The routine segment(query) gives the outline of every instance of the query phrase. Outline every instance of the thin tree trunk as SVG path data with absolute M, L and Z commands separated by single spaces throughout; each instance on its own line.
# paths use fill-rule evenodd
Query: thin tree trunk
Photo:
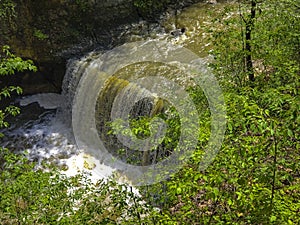
M 254 74 L 254 70 L 252 60 L 252 47 L 251 43 L 252 39 L 251 33 L 252 35 L 252 30 L 254 26 L 254 20 L 256 16 L 256 7 L 257 3 L 256 0 L 251 0 L 251 13 L 249 19 L 244 22 L 246 22 L 245 41 L 245 49 L 246 53 L 245 57 L 246 65 L 246 70 L 250 81 L 254 81 L 255 79 Z

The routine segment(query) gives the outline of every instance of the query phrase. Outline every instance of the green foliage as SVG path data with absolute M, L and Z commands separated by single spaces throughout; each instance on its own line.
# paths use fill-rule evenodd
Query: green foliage
M 140 225 L 144 219 L 145 215 L 149 214 L 152 208 L 144 203 L 141 198 L 137 196 L 129 186 L 118 184 L 113 180 L 104 181 L 100 180 L 94 185 L 85 175 L 80 175 L 70 178 L 63 176 L 54 168 L 50 168 L 45 164 L 43 171 L 34 169 L 36 165 L 25 159 L 24 156 L 19 156 L 11 153 L 6 149 L 0 149 L 0 160 L 1 164 L 0 171 L 0 212 L 1 224 L 106 224 L 135 224 L 138 220 Z M 51 171 L 52 172 L 45 172 L 45 168 Z
M 16 56 L 12 53 L 10 52 L 10 48 L 7 46 L 3 46 L 2 51 L 0 55 L 0 77 L 2 76 L 11 75 L 15 73 L 16 72 L 22 72 L 26 70 L 32 71 L 36 71 L 37 70 L 32 61 L 30 60 L 24 60 L 21 58 Z M 8 127 L 8 123 L 4 119 L 9 115 L 16 116 L 20 112 L 18 108 L 14 106 L 9 106 L 5 108 L 4 109 L 0 108 L 0 128 L 7 127 Z M 7 98 L 11 96 L 12 93 L 22 94 L 22 90 L 20 87 L 12 86 L 6 86 L 0 90 L 0 103 L 3 98 Z
M 35 29 L 33 35 L 40 40 L 44 40 L 49 38 L 49 36 L 43 33 L 41 30 Z
M 173 152 L 176 147 L 177 146 L 180 134 L 180 121 L 178 113 L 173 107 L 169 107 L 166 111 L 160 112 L 156 115 L 148 116 L 140 116 L 133 118 L 128 119 L 129 123 L 129 127 L 126 127 L 123 120 L 119 119 L 112 122 L 108 124 L 111 128 L 108 134 L 111 135 L 115 135 L 120 134 L 125 137 L 132 138 L 133 135 L 138 139 L 142 139 L 144 140 L 148 138 L 156 143 L 154 148 L 148 150 L 156 156 L 147 156 L 150 158 L 146 161 L 158 162 L 164 159 Z M 122 149 L 118 149 L 117 156 L 122 159 L 126 159 L 126 163 L 132 163 L 140 165 L 143 164 L 142 156 L 140 151 L 133 151 L 129 148 L 127 148 L 122 145 Z M 159 119 L 161 124 L 163 120 L 167 128 L 167 130 L 164 136 L 159 140 L 155 140 L 157 139 L 150 136 L 154 136 L 151 129 L 155 128 L 151 126 L 153 126 L 153 121 Z M 154 144 L 150 142 L 152 141 L 147 141 L 144 147 L 147 149 Z
M 248 74 L 245 69 L 244 34 L 245 25 L 238 12 L 247 15 L 248 5 L 232 5 L 224 10 L 223 18 L 217 18 L 216 23 L 221 25 L 219 30 L 213 33 L 214 37 L 214 49 L 215 61 L 212 66 L 223 87 L 227 107 L 228 127 L 222 148 L 214 161 L 205 172 L 199 171 L 197 165 L 201 159 L 201 149 L 196 151 L 188 164 L 168 181 L 148 187 L 143 190 L 147 199 L 162 210 L 152 216 L 155 223 L 162 224 L 299 224 L 300 192 L 299 166 L 300 160 L 300 136 L 299 59 L 299 37 L 300 32 L 299 27 L 299 7 L 292 1 L 283 0 L 281 1 L 264 1 L 259 4 L 261 14 L 256 18 L 255 25 L 253 29 L 252 52 L 256 79 L 254 83 L 247 79 Z
M 215 22 L 220 25 L 220 29 L 214 32 L 214 52 L 215 60 L 212 66 L 223 87 L 227 109 L 227 130 L 221 150 L 211 165 L 204 171 L 198 170 L 206 143 L 209 137 L 210 115 L 208 111 L 202 112 L 200 122 L 199 145 L 188 163 L 176 174 L 166 181 L 150 186 L 140 188 L 142 198 L 135 195 L 127 186 L 118 184 L 114 180 L 103 181 L 93 184 L 84 176 L 77 176 L 69 180 L 55 172 L 33 171 L 34 165 L 22 157 L 10 154 L 7 150 L 1 150 L 0 159 L 0 217 L 5 224 L 171 224 L 300 224 L 300 192 L 300 114 L 299 45 L 300 41 L 299 4 L 291 0 L 269 1 L 259 2 L 259 14 L 256 18 L 251 40 L 253 65 L 255 70 L 255 82 L 249 82 L 244 60 L 245 53 L 244 42 L 245 25 L 240 14 L 247 15 L 249 4 L 234 4 L 224 10 L 223 18 L 217 18 Z M 150 135 L 150 117 L 142 117 L 131 121 L 130 130 L 122 127 L 122 121 L 111 124 L 115 132 L 132 133 L 142 139 Z M 171 144 L 179 131 L 180 123 L 173 111 L 174 120 L 168 120 L 162 114 L 161 118 L 174 128 L 171 133 L 175 135 L 167 142 Z M 188 90 L 200 112 L 205 98 L 197 88 Z M 9 96 L 10 91 L 19 91 L 8 87 L 2 96 Z M 19 67 L 9 66 L 5 71 L 13 71 Z M 136 4 L 147 4 L 151 1 L 136 1 Z M 0 114 L 0 121 L 6 116 Z M 173 146 L 169 145 L 171 151 Z
M 32 71 L 36 72 L 36 68 L 31 60 L 23 60 L 22 58 L 15 56 L 12 52 L 11 54 L 9 46 L 3 46 L 2 50 L 2 54 L 0 54 L 0 76 L 9 75 L 11 75 L 15 73 L 16 72 L 22 72 L 26 70 Z
M 14 3 L 10 0 L 0 0 L 0 19 L 8 19 L 14 16 L 15 14 L 15 3 Z
M 257 9 L 257 13 L 252 30 L 251 46 L 252 46 L 251 54 L 254 72 L 256 78 L 258 83 L 263 82 L 273 83 L 274 87 L 279 86 L 281 82 L 288 83 L 296 79 L 299 73 L 300 60 L 299 51 L 300 37 L 299 39 L 300 30 L 299 26 L 300 22 L 299 15 L 299 9 L 293 0 L 282 0 L 280 1 L 264 1 L 258 2 Z M 217 47 L 212 51 L 218 62 L 214 66 L 219 77 L 227 76 L 229 88 L 239 86 L 248 85 L 247 73 L 245 62 L 245 55 L 249 53 L 245 49 L 245 23 L 244 19 L 248 16 L 249 4 L 232 4 L 225 8 L 223 15 L 224 19 L 216 19 L 215 24 L 219 26 L 219 31 L 214 32 L 214 46 Z
M 225 93 L 227 106 L 228 128 L 222 148 L 215 160 L 205 172 L 198 171 L 197 166 L 201 159 L 201 155 L 197 150 L 188 164 L 168 181 L 148 187 L 143 190 L 149 201 L 162 209 L 162 213 L 155 213 L 153 216 L 156 223 L 169 224 L 299 224 L 300 190 L 299 180 L 300 118 L 300 100 L 297 89 L 290 86 L 282 86 L 275 89 L 263 83 L 258 87 L 254 88 L 248 87 L 240 87 Z

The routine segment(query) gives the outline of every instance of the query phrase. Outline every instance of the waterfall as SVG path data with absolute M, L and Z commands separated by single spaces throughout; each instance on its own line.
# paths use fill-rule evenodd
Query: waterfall
M 191 155 L 197 144 L 198 126 L 198 113 L 186 89 L 195 86 L 194 77 L 204 72 L 205 60 L 201 60 L 197 55 L 179 45 L 175 45 L 163 38 L 159 40 L 148 40 L 137 42 L 127 43 L 104 53 L 93 53 L 78 61 L 72 62 L 73 68 L 67 71 L 73 71 L 66 76 L 67 104 L 67 111 L 71 110 L 68 104 L 72 101 L 72 126 L 76 141 L 79 147 L 95 157 L 103 163 L 116 169 L 135 184 L 140 185 L 157 181 L 157 179 L 164 179 L 166 174 L 176 172 L 184 161 Z M 149 135 L 139 134 L 134 129 L 140 129 Z M 141 128 L 133 126 L 141 121 Z M 163 171 L 164 175 L 160 176 L 159 171 Z
M 40 117 L 48 123 L 35 121 L 30 123 L 32 128 L 28 136 L 36 136 L 36 130 L 40 132 L 39 136 L 28 149 L 30 157 L 34 155 L 41 159 L 52 159 L 67 166 L 67 171 L 77 170 L 76 162 L 70 163 L 74 155 L 81 156 L 83 163 L 89 171 L 93 171 L 101 177 L 105 176 L 115 170 L 121 175 L 136 185 L 145 185 L 162 180 L 180 169 L 182 164 L 189 158 L 197 145 L 198 132 L 198 112 L 186 89 L 200 85 L 206 93 L 219 94 L 215 84 L 206 67 L 207 59 L 200 59 L 197 55 L 162 35 L 158 38 L 135 42 L 130 42 L 105 52 L 92 52 L 81 58 L 69 59 L 66 74 L 63 82 L 61 95 L 51 93 L 47 94 L 41 94 L 21 99 L 21 105 L 27 105 L 34 102 L 47 109 L 57 108 L 55 116 L 51 111 L 47 117 Z M 72 149 L 69 154 L 65 154 L 67 148 Z

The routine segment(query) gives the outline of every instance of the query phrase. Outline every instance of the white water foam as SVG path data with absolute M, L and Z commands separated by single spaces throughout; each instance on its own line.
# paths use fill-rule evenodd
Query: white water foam
M 114 170 L 110 167 L 103 165 L 95 158 L 85 153 L 83 149 L 78 149 L 73 136 L 72 129 L 66 125 L 60 116 L 53 110 L 51 111 L 47 111 L 40 115 L 37 120 L 31 120 L 17 127 L 16 126 L 2 131 L 5 135 L 3 139 L 1 139 L 1 147 L 5 147 L 15 152 L 21 153 L 25 153 L 29 160 L 37 162 L 37 167 L 41 166 L 42 160 L 57 165 L 64 169 L 60 172 L 69 177 L 83 173 L 88 174 L 88 177 L 93 183 L 100 179 L 105 179 L 109 177 L 113 174 Z M 53 93 L 45 93 L 24 97 L 18 101 L 22 107 L 37 102 L 42 107 L 46 109 L 53 109 L 60 108 L 63 103 L 63 98 L 61 95 Z M 31 111 L 26 112 L 26 106 L 22 113 L 31 113 Z
M 20 105 L 22 106 L 26 106 L 35 102 L 36 102 L 40 105 L 39 106 L 45 109 L 55 109 L 61 107 L 64 103 L 64 98 L 62 95 L 55 93 L 41 93 L 43 94 L 38 94 L 25 97 L 19 100 Z

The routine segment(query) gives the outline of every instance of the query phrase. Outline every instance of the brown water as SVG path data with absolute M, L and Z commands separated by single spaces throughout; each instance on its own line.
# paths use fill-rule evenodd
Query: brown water
M 216 4 L 201 3 L 195 4 L 185 9 L 176 17 L 171 17 L 166 20 L 163 24 L 165 28 L 166 32 L 170 32 L 175 29 L 186 28 L 186 32 L 183 38 L 179 38 L 178 42 L 201 57 L 207 57 L 212 47 L 211 39 L 213 31 L 219 29 L 216 17 L 221 19 L 227 16 L 223 14 L 225 7 L 234 7 L 234 3 L 230 3 L 229 1 L 218 1 L 218 3 Z

